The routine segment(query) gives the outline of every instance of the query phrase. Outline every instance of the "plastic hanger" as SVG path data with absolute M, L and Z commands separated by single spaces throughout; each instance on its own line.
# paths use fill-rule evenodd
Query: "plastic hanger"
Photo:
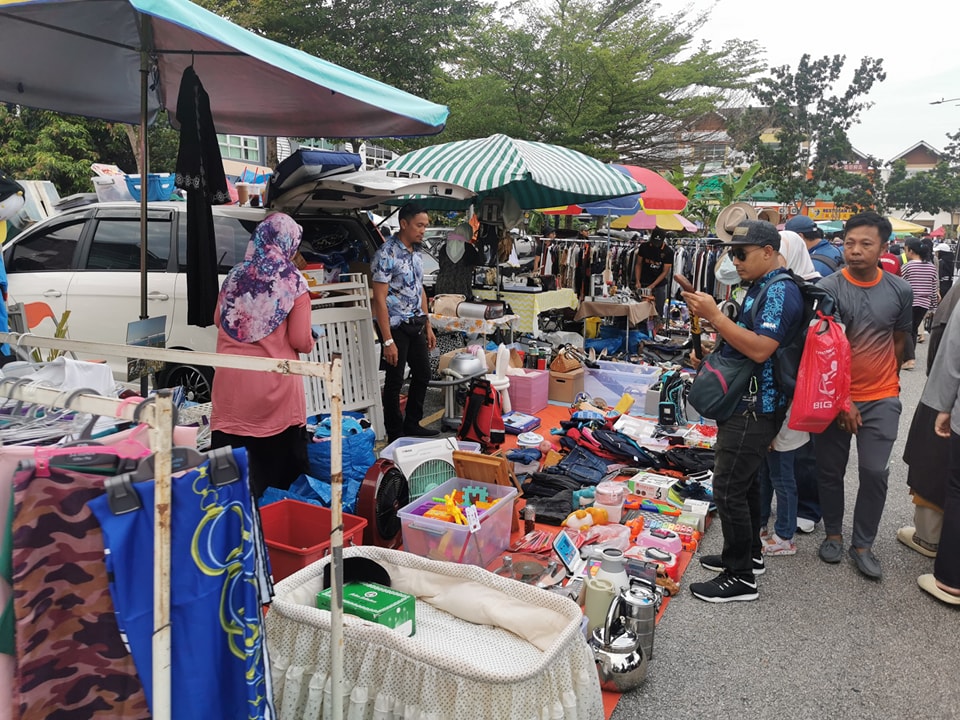
M 212 484 L 218 487 L 239 480 L 241 476 L 239 467 L 234 457 L 232 448 L 228 447 L 218 448 L 205 454 L 188 447 L 174 446 L 171 450 L 171 473 L 178 473 L 198 466 L 209 461 L 208 475 Z M 134 488 L 134 483 L 151 480 L 155 477 L 155 454 L 142 458 L 134 470 L 106 479 L 104 485 L 111 511 L 117 515 L 139 510 L 142 506 L 141 498 Z

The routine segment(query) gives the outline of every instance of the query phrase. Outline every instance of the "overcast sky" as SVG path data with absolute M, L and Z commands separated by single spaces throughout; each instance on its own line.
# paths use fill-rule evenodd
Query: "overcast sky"
M 922 140 L 942 151 L 947 143 L 946 133 L 960 131 L 960 101 L 930 106 L 931 100 L 960 97 L 960 44 L 956 40 L 960 22 L 960 4 L 947 0 L 911 0 L 897 3 L 865 2 L 854 0 L 804 0 L 792 4 L 766 0 L 691 0 L 694 9 L 715 8 L 699 37 L 719 42 L 733 38 L 758 40 L 767 51 L 767 63 L 773 66 L 788 64 L 794 70 L 804 52 L 815 58 L 837 54 L 847 55 L 846 68 L 850 74 L 864 56 L 882 58 L 887 80 L 874 86 L 868 97 L 875 104 L 848 134 L 855 148 L 886 161 Z M 849 85 L 849 76 L 833 90 L 840 93 Z M 670 0 L 661 0 L 664 10 L 669 13 Z

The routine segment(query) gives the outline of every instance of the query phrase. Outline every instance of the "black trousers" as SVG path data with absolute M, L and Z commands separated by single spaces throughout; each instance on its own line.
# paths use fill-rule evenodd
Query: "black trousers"
M 950 443 L 950 472 L 944 505 L 944 518 L 940 541 L 940 549 L 934 562 L 934 574 L 937 580 L 952 588 L 960 588 L 960 435 L 951 432 Z
M 424 324 L 404 323 L 391 329 L 398 353 L 398 360 L 395 366 L 383 364 L 386 374 L 382 397 L 385 428 L 388 438 L 392 441 L 417 429 L 423 417 L 425 397 L 431 375 L 429 353 Z M 404 381 L 404 370 L 409 364 L 410 370 L 410 380 L 405 412 L 400 411 L 400 394 Z
M 246 448 L 248 457 L 250 482 L 255 497 L 260 498 L 269 485 L 286 491 L 299 476 L 308 472 L 308 465 L 306 428 L 302 426 L 291 426 L 280 433 L 267 437 L 255 437 L 236 435 L 215 430 L 211 434 L 211 449 L 228 446 Z

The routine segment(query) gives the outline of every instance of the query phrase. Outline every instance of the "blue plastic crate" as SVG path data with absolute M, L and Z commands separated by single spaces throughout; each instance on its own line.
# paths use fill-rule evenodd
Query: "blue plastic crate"
M 174 190 L 175 175 L 169 173 L 165 174 L 158 174 L 150 173 L 147 177 L 147 197 L 148 201 L 162 201 L 169 200 Z M 141 180 L 139 175 L 125 175 L 127 187 L 134 200 L 138 202 L 141 200 Z

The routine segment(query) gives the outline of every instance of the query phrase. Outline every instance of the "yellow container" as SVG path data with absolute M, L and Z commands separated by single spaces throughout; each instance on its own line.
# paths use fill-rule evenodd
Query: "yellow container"
M 601 317 L 589 317 L 584 319 L 584 324 L 585 338 L 592 339 L 597 337 L 599 332 L 599 328 L 601 321 Z

